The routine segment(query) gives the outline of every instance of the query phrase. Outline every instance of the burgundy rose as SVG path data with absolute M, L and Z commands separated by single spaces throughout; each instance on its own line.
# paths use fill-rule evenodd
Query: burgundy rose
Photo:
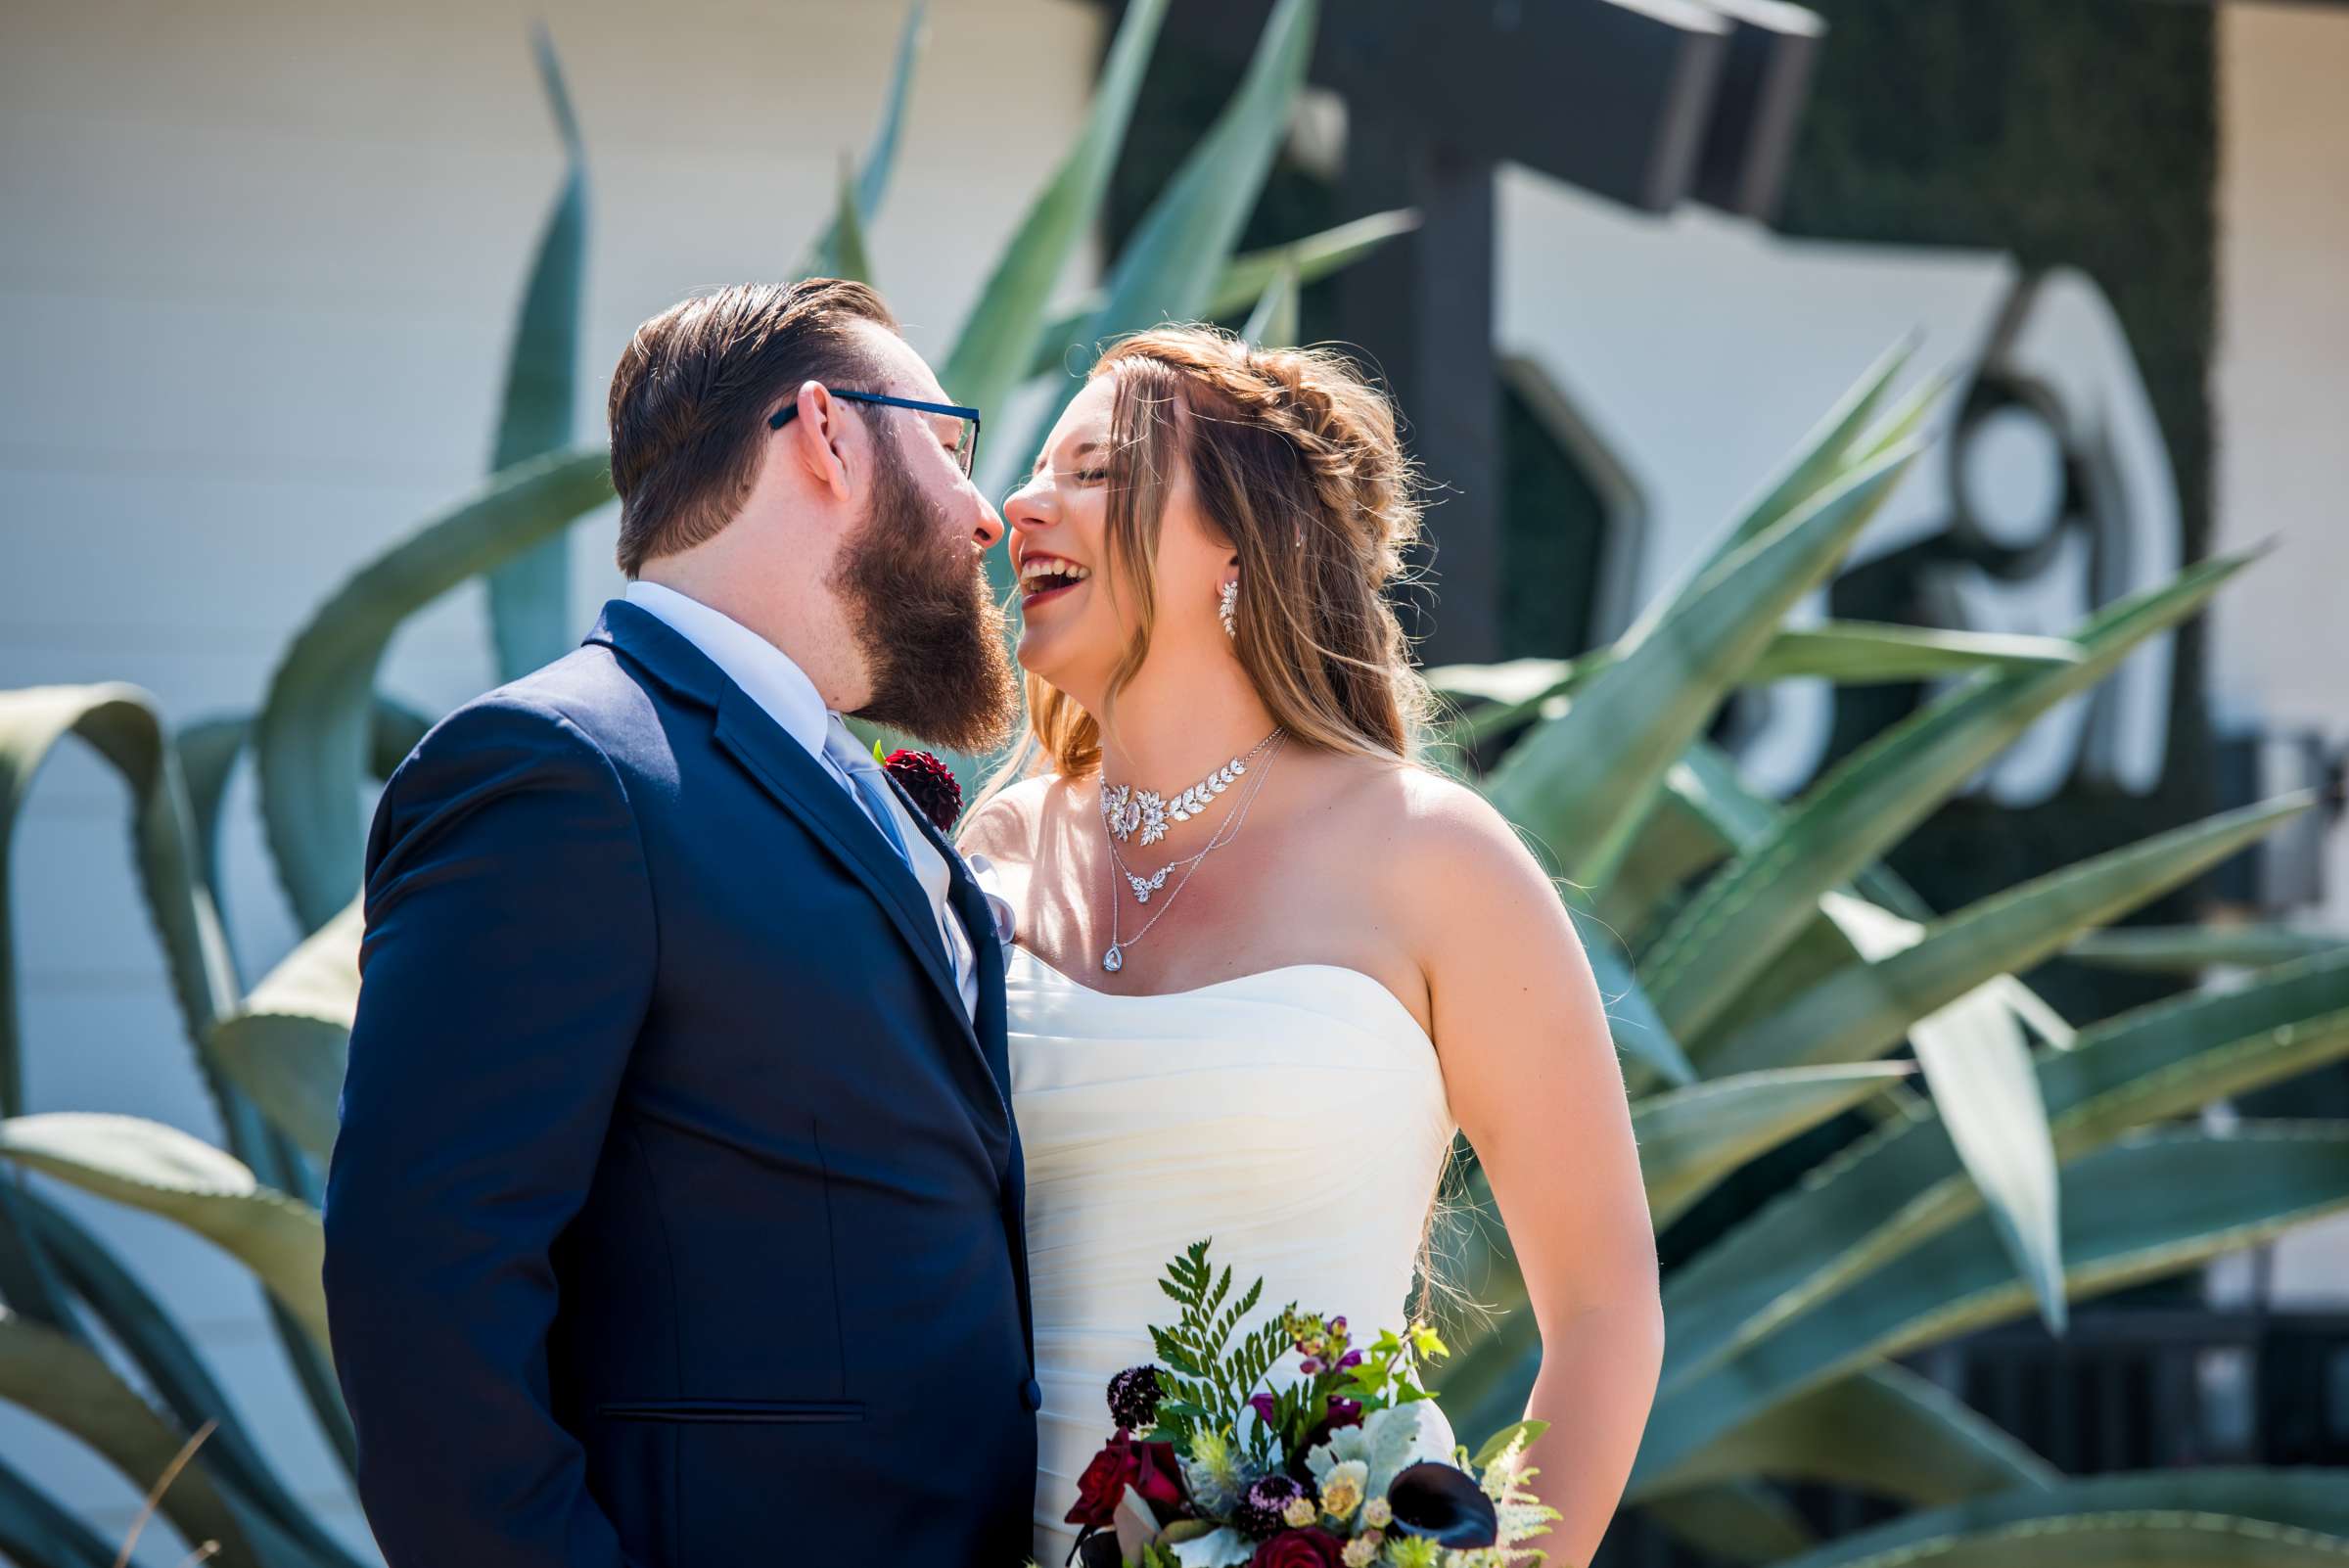
M 962 808 L 962 792 L 954 775 L 938 758 L 924 751 L 900 750 L 887 756 L 884 766 L 942 834 L 951 834 Z
M 1066 1516 L 1066 1523 L 1082 1526 L 1109 1526 L 1128 1486 L 1138 1493 L 1165 1521 L 1183 1510 L 1185 1501 L 1173 1444 L 1165 1442 L 1136 1442 L 1121 1431 L 1107 1442 L 1078 1480 L 1079 1499 Z
M 1249 1568 L 1340 1568 L 1344 1545 L 1339 1539 L 1317 1528 L 1287 1530 L 1262 1543 L 1251 1559 Z

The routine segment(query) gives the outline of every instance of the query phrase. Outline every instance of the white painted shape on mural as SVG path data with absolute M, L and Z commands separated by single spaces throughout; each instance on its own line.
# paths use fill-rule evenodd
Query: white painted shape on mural
M 1499 175 L 1497 307 L 1502 351 L 1537 364 L 1605 438 L 1645 504 L 1636 561 L 1610 577 L 1630 584 L 1631 603 L 1602 607 L 1597 625 L 1609 634 L 1683 577 L 1704 549 L 1865 368 L 1910 332 L 1919 343 L 1895 395 L 1938 370 L 1952 379 L 1935 433 L 1944 438 L 1899 484 L 1846 559 L 1852 568 L 1943 533 L 1955 510 L 1946 426 L 1965 396 L 2020 275 L 2012 258 L 1998 252 L 1785 240 L 1750 223 L 1692 208 L 1664 218 L 1632 212 L 1519 167 Z M 2069 631 L 2092 603 L 2161 580 L 2177 569 L 2176 495 L 2142 385 L 2106 301 L 2083 275 L 2050 272 L 2009 356 L 2058 389 L 2073 424 L 2104 452 L 2107 494 L 2126 500 L 2126 533 L 2107 540 L 2122 576 L 2081 588 L 2071 614 L 2033 630 Z M 1774 684 L 1739 742 L 1738 759 L 1759 785 L 1784 795 L 1811 779 L 1824 754 L 1832 718 L 1832 691 L 1823 680 Z M 2089 772 L 2139 790 L 2149 785 L 2166 742 L 2167 643 L 2134 661 L 2107 730 L 2089 726 Z M 2016 487 L 2044 482 L 2045 455 L 2026 445 L 2000 451 L 1969 454 L 2004 486 L 2004 468 L 2017 466 Z M 1810 595 L 1787 619 L 1797 626 L 1824 618 L 1824 593 Z M 1983 627 L 2022 619 L 2022 604 L 2002 604 Z M 2024 783 L 2020 772 L 2004 777 L 2002 800 Z M 2040 743 L 2052 746 L 2065 725 L 2054 721 Z

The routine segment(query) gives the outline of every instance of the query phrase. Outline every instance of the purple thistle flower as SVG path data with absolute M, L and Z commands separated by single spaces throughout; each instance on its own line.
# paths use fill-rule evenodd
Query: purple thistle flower
M 1278 1533 L 1285 1528 L 1284 1512 L 1291 1501 L 1300 1497 L 1314 1498 L 1310 1484 L 1303 1484 L 1287 1475 L 1276 1473 L 1260 1478 L 1249 1486 L 1233 1512 L 1232 1523 L 1245 1536 L 1261 1540 Z

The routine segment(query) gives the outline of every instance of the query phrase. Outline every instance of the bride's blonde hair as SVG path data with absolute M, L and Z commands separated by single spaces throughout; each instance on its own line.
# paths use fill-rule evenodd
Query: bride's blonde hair
M 1414 474 L 1399 443 L 1394 404 L 1344 356 L 1329 348 L 1261 350 L 1212 326 L 1168 326 L 1125 338 L 1102 354 L 1090 377 L 1115 377 L 1108 467 L 1107 564 L 1136 621 L 1109 687 L 1109 701 L 1138 672 L 1150 644 L 1156 609 L 1152 571 L 1166 496 L 1178 463 L 1187 465 L 1203 516 L 1240 558 L 1235 652 L 1271 715 L 1298 742 L 1332 752 L 1408 760 L 1420 749 L 1433 702 L 1386 590 L 1405 574 L 1405 552 L 1420 531 Z M 1024 679 L 1033 745 L 1015 769 L 1082 777 L 1100 765 L 1101 724 L 1067 695 L 1032 673 Z

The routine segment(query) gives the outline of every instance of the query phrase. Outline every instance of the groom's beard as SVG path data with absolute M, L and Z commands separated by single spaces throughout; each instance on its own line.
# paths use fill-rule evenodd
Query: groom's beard
M 903 731 L 932 745 L 968 754 L 990 753 L 1007 739 L 1017 715 L 1017 688 L 1009 660 L 1004 619 L 990 592 L 983 565 L 904 470 L 894 441 L 878 441 L 873 498 L 863 527 L 844 549 L 830 583 L 842 596 L 873 681 L 873 697 L 855 715 Z

